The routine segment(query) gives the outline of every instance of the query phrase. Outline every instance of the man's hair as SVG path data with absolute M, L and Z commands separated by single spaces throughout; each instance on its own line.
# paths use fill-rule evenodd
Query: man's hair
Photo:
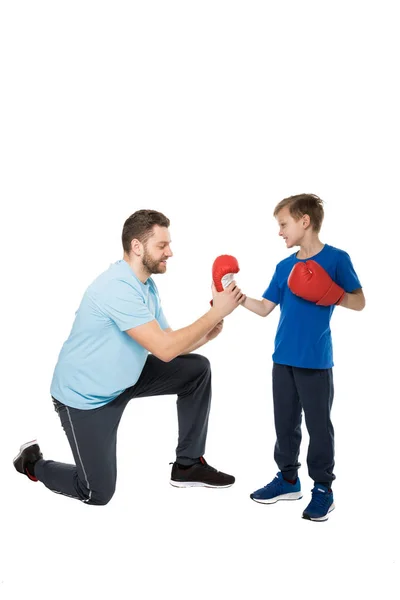
M 129 254 L 131 249 L 131 243 L 133 239 L 138 239 L 141 243 L 145 244 L 147 240 L 151 237 L 153 227 L 156 225 L 163 227 L 169 227 L 170 221 L 166 216 L 159 212 L 154 210 L 148 210 L 144 209 L 135 212 L 124 223 L 122 234 L 122 243 L 124 251 Z
M 324 217 L 323 200 L 316 195 L 312 194 L 300 194 L 291 196 L 284 199 L 277 204 L 274 210 L 273 216 L 276 217 L 280 210 L 288 206 L 291 216 L 297 220 L 301 218 L 305 214 L 309 215 L 312 228 L 318 233 L 321 229 L 322 223 Z

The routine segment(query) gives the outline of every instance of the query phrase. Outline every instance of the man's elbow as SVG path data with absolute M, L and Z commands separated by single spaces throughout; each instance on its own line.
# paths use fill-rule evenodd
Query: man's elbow
M 169 334 L 171 332 L 163 332 L 161 336 L 156 340 L 154 342 L 152 352 L 153 355 L 163 362 L 167 363 L 173 360 L 177 355 L 173 344 Z
M 163 362 L 168 363 L 172 361 L 177 356 L 170 354 L 163 354 L 160 358 Z
M 171 352 L 165 349 L 158 348 L 151 353 L 157 358 L 163 362 L 167 363 L 171 361 L 176 357 L 174 356 L 173 356 Z
M 174 349 L 170 344 L 165 344 L 164 346 L 160 346 L 154 354 L 155 354 L 157 358 L 166 363 L 171 362 L 178 355 Z

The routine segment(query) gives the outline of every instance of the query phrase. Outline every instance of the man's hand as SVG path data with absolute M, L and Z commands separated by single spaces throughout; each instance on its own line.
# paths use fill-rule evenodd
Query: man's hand
M 214 339 L 222 332 L 224 320 L 222 319 L 205 337 L 206 342 L 208 342 Z
M 217 310 L 221 318 L 221 320 L 232 312 L 241 304 L 245 301 L 246 297 L 236 285 L 236 281 L 232 281 L 222 292 L 217 292 L 214 282 L 212 283 L 213 307 L 211 310 Z

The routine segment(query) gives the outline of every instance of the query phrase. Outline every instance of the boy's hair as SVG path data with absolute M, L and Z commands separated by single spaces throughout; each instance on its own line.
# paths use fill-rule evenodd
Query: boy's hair
M 122 234 L 122 243 L 124 251 L 129 254 L 131 247 L 131 243 L 133 239 L 138 239 L 141 243 L 145 244 L 147 240 L 151 237 L 153 227 L 156 225 L 163 227 L 169 227 L 170 221 L 166 216 L 159 212 L 154 210 L 148 210 L 144 209 L 134 212 L 124 223 Z
M 305 214 L 309 215 L 312 228 L 318 233 L 321 229 L 322 223 L 324 217 L 323 200 L 316 195 L 312 194 L 299 194 L 297 195 L 291 196 L 284 199 L 277 204 L 274 210 L 273 216 L 276 217 L 281 209 L 287 206 L 289 209 L 291 216 L 297 220 L 301 218 Z

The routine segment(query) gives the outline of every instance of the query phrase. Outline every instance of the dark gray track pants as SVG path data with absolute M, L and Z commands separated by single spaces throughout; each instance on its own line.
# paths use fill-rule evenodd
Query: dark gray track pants
M 54 404 L 71 447 L 76 465 L 60 463 L 50 460 L 39 460 L 35 466 L 35 476 L 52 491 L 81 500 L 87 503 L 101 505 L 107 504 L 115 492 L 117 474 L 116 453 L 117 430 L 122 414 L 129 400 L 140 397 L 177 394 L 178 428 L 179 432 L 176 456 L 180 463 L 190 465 L 204 454 L 207 432 L 211 398 L 211 371 L 208 359 L 201 355 L 188 354 L 177 357 L 167 364 L 150 354 L 140 377 L 136 384 L 126 390 L 113 401 L 96 409 L 82 410 L 68 407 L 53 398 Z

